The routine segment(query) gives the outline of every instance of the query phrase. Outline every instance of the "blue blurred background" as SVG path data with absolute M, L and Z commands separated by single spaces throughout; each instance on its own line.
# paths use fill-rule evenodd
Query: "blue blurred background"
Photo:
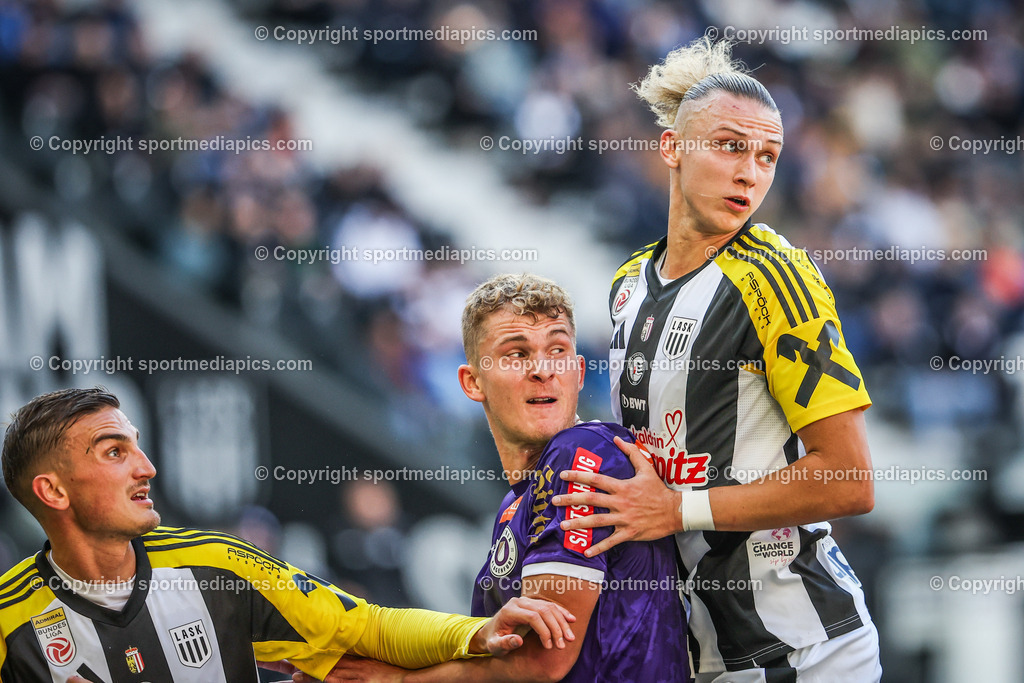
M 119 394 L 159 471 L 154 495 L 167 523 L 227 528 L 344 587 L 385 604 L 468 610 L 471 581 L 486 554 L 493 511 L 503 493 L 497 459 L 480 407 L 460 394 L 454 372 L 463 359 L 458 321 L 464 299 L 478 281 L 495 272 L 530 270 L 558 280 L 577 299 L 581 351 L 592 360 L 606 357 L 608 286 L 614 269 L 634 248 L 660 238 L 667 223 L 667 173 L 656 153 L 637 148 L 660 133 L 628 86 L 673 48 L 707 32 L 738 39 L 769 28 L 734 49 L 773 94 L 782 111 L 786 142 L 773 189 L 756 217 L 818 255 L 852 248 L 972 251 L 969 260 L 819 258 L 875 405 L 867 414 L 875 466 L 944 473 L 947 481 L 879 481 L 874 513 L 835 523 L 836 536 L 864 584 L 881 634 L 886 681 L 1024 680 L 1024 451 L 1021 440 L 1024 333 L 1024 19 L 1016 3 L 870 0 L 675 3 L 638 0 L 224 0 L 210 1 L 0 0 L 0 407 L 5 416 L 38 393 L 65 386 L 102 384 Z M 0 488 L 0 568 L 6 569 L 41 544 L 39 526 Z M 364 249 L 532 249 L 514 260 L 368 261 Z M 269 141 L 268 150 L 140 150 L 140 140 L 228 140 Z M 580 411 L 585 420 L 610 418 L 607 372 L 590 372 Z M 277 257 L 281 249 L 353 249 L 356 256 L 303 264 Z M 249 360 L 245 371 L 185 371 L 174 362 L 217 358 Z M 517 31 L 515 40 L 446 40 L 457 30 Z M 878 29 L 880 39 L 816 39 L 815 31 Z M 74 359 L 104 361 L 111 372 L 70 370 Z M 964 372 L 964 361 L 1002 361 L 995 372 Z M 440 29 L 443 39 L 413 40 L 402 29 Z M 401 468 L 435 469 L 434 481 L 410 481 Z M 539 154 L 510 149 L 524 140 L 549 142 Z M 250 369 L 254 360 L 286 363 L 282 370 Z M 111 150 L 72 153 L 76 140 Z M 319 472 L 312 483 L 299 483 L 298 471 Z

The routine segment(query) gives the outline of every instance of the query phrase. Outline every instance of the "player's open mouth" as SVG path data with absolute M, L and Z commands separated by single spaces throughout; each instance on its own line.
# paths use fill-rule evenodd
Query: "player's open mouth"
M 749 207 L 751 201 L 747 198 L 742 196 L 734 196 L 732 197 L 727 197 L 726 200 L 729 203 L 736 209 L 740 210 L 744 210 Z
M 130 499 L 136 502 L 150 502 L 148 495 L 149 489 L 144 489 L 134 494 Z
M 527 403 L 535 405 L 538 404 L 547 404 L 556 402 L 556 399 L 549 397 L 541 397 L 537 398 L 532 398 L 527 400 Z

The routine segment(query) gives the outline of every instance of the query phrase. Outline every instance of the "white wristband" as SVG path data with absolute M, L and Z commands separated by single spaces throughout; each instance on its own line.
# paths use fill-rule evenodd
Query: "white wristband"
M 681 500 L 680 509 L 684 531 L 703 530 L 715 530 L 709 496 L 709 490 L 681 491 Z

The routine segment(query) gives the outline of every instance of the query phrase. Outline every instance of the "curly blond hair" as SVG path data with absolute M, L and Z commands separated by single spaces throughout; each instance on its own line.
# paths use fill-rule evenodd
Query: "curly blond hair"
M 462 333 L 464 349 L 469 362 L 474 365 L 479 359 L 479 344 L 482 337 L 483 325 L 488 316 L 498 310 L 508 310 L 517 315 L 531 315 L 535 320 L 542 314 L 554 319 L 561 315 L 565 315 L 574 344 L 576 331 L 573 312 L 573 303 L 567 292 L 552 280 L 528 273 L 495 275 L 479 285 L 468 297 L 462 316 Z
M 684 102 L 699 100 L 715 91 L 724 91 L 758 101 L 777 113 L 778 108 L 771 96 L 761 83 L 752 77 L 744 63 L 732 59 L 732 42 L 725 40 L 714 42 L 707 36 L 703 36 L 687 45 L 677 48 L 669 53 L 662 63 L 653 65 L 643 79 L 631 87 L 656 115 L 659 126 L 681 130 L 682 121 L 678 120 L 681 106 Z

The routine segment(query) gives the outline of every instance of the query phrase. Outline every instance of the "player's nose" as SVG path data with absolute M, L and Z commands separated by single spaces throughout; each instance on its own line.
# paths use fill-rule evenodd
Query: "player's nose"
M 155 467 L 144 452 L 140 449 L 138 452 L 138 459 L 136 463 L 135 474 L 136 478 L 141 479 L 150 479 L 156 476 L 156 472 Z

